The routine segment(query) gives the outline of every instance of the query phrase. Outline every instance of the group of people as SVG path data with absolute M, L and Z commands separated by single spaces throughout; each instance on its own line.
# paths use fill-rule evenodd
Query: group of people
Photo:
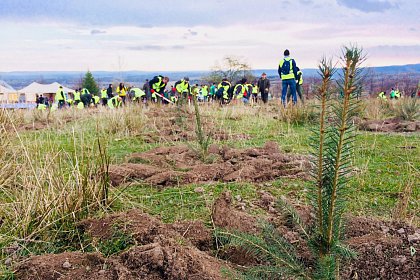
M 390 99 L 400 99 L 402 97 L 402 93 L 397 89 L 392 88 L 390 93 L 389 96 Z M 382 91 L 378 94 L 378 98 L 382 100 L 387 100 L 387 95 L 386 91 Z
M 195 84 L 191 85 L 188 77 L 185 77 L 168 88 L 169 78 L 161 75 L 157 75 L 152 79 L 146 81 L 142 88 L 136 87 L 127 87 L 121 82 L 114 91 L 112 83 L 107 88 L 103 88 L 99 94 L 91 94 L 87 88 L 80 88 L 71 93 L 65 93 L 61 85 L 55 94 L 54 102 L 51 106 L 52 109 L 59 109 L 69 106 L 74 106 L 81 109 L 88 107 L 101 105 L 113 108 L 121 106 L 128 101 L 145 103 L 149 101 L 155 103 L 160 101 L 165 104 L 169 103 L 190 102 L 194 98 L 199 102 L 217 102 L 223 105 L 225 104 L 241 102 L 246 103 L 257 103 L 259 94 L 263 103 L 267 103 L 269 98 L 270 86 L 270 81 L 264 72 L 258 80 L 250 83 L 247 78 L 243 78 L 235 83 L 224 77 L 220 83 L 202 84 Z M 289 50 L 284 50 L 284 58 L 279 62 L 278 72 L 282 82 L 282 92 L 281 99 L 284 106 L 292 97 L 292 103 L 297 104 L 297 94 L 303 103 L 302 87 L 303 81 L 302 73 L 296 65 L 295 59 L 291 58 Z M 44 111 L 50 104 L 47 97 L 37 96 L 37 108 Z

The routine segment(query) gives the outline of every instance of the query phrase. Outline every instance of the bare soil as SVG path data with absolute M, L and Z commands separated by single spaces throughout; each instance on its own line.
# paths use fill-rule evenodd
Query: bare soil
M 420 279 L 420 260 L 419 256 L 420 244 L 420 229 L 411 226 L 402 222 L 383 221 L 371 218 L 347 216 L 346 221 L 345 233 L 346 243 L 358 253 L 357 259 L 346 261 L 342 266 L 341 273 L 342 279 L 386 279 L 393 280 Z M 230 193 L 225 193 L 214 203 L 213 219 L 216 226 L 232 230 L 236 230 L 258 234 L 259 230 L 256 224 L 256 218 L 244 211 L 239 211 L 235 209 Z M 283 213 L 268 210 L 274 204 L 274 199 L 269 193 L 260 192 L 260 200 L 255 204 L 268 211 L 270 216 L 265 218 L 274 223 L 283 237 L 296 247 L 300 257 L 306 264 L 311 265 L 314 261 L 311 256 L 309 248 L 297 229 L 284 218 Z M 240 266 L 256 265 L 260 262 L 252 256 L 247 255 L 238 248 L 231 248 L 220 251 L 220 257 Z M 309 224 L 313 222 L 313 216 L 309 207 L 296 205 L 298 212 L 304 221 Z
M 217 249 L 217 243 L 213 241 L 211 231 L 198 221 L 164 224 L 155 218 L 136 210 L 107 216 L 101 219 L 91 219 L 81 222 L 79 226 L 95 240 L 107 240 L 112 234 L 113 225 L 118 224 L 118 228 L 132 235 L 136 242 L 134 246 L 107 259 L 98 253 L 85 253 L 75 252 L 31 257 L 16 266 L 16 279 L 144 279 L 148 280 L 173 279 L 223 279 L 221 272 L 222 267 L 245 266 L 257 265 L 261 262 L 239 248 L 220 249 L 217 256 L 229 262 L 226 263 L 212 256 L 212 249 Z M 357 259 L 347 261 L 341 265 L 341 279 L 420 279 L 420 261 L 418 254 L 420 247 L 420 230 L 401 222 L 391 222 L 361 217 L 347 216 L 345 238 L 348 245 L 358 253 Z M 215 226 L 231 230 L 244 231 L 253 234 L 258 234 L 257 218 L 244 211 L 235 208 L 235 201 L 229 192 L 225 192 L 215 201 L 212 211 L 212 219 Z M 296 247 L 302 260 L 308 264 L 314 263 L 307 246 L 296 228 L 286 221 L 282 213 L 270 211 L 263 219 L 271 219 L 284 237 Z M 267 192 L 261 192 L 259 206 L 267 210 L 274 201 Z M 309 223 L 313 220 L 309 207 L 301 207 L 297 210 Z
M 98 253 L 92 254 L 83 254 L 78 252 L 39 256 L 31 257 L 16 267 L 18 279 L 142 279 L 150 280 L 171 279 L 224 279 L 221 270 L 225 263 L 196 248 L 194 244 L 206 249 L 212 241 L 210 231 L 198 222 L 184 223 L 178 223 L 170 225 L 165 225 L 155 218 L 135 210 L 123 213 L 111 215 L 101 219 L 89 219 L 80 223 L 80 227 L 98 241 L 107 239 L 112 235 L 113 225 L 118 224 L 118 228 L 132 235 L 136 241 L 136 245 L 123 252 L 106 259 Z
M 267 142 L 264 147 L 260 148 L 237 149 L 212 145 L 209 149 L 208 159 L 211 163 L 203 163 L 197 152 L 186 146 L 161 147 L 145 152 L 132 154 L 124 164 L 110 166 L 109 172 L 112 184 L 116 186 L 129 181 L 140 180 L 147 184 L 163 187 L 174 186 L 180 184 L 220 181 L 225 182 L 238 181 L 259 182 L 273 180 L 280 177 L 295 178 L 307 178 L 309 165 L 307 157 L 283 153 L 279 149 L 277 144 L 273 142 Z
M 379 120 L 364 120 L 359 123 L 359 129 L 368 131 L 377 132 L 413 132 L 420 131 L 420 121 L 407 121 L 401 120 L 397 118 L 391 118 L 393 119 Z

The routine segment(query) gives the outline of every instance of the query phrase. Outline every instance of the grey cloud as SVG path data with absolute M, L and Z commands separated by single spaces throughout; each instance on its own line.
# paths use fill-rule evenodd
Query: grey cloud
M 379 55 L 392 55 L 418 57 L 418 53 L 420 53 L 420 45 L 379 45 L 367 49 L 368 53 Z
M 304 5 L 309 5 L 313 4 L 313 1 L 311 0 L 300 0 L 299 2 Z
M 142 46 L 132 46 L 127 48 L 127 49 L 135 51 L 156 51 L 173 50 L 177 50 L 184 49 L 185 47 L 181 45 L 164 46 L 156 45 L 144 45 Z
M 91 32 L 91 35 L 105 34 L 107 32 L 103 30 L 93 29 L 95 30 L 91 30 L 90 34 Z
M 189 35 L 193 36 L 197 36 L 198 34 L 199 33 L 190 29 L 188 29 Z
M 390 9 L 394 8 L 398 8 L 398 6 L 393 4 L 387 0 L 379 1 L 381 0 L 337 0 L 338 5 L 368 13 L 371 12 L 383 12 Z

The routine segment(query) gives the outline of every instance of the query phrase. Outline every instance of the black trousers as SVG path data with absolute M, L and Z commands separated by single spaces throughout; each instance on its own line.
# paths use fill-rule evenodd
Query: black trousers
M 267 103 L 268 99 L 268 93 L 267 91 L 263 91 L 262 93 L 261 91 L 261 98 L 264 103 Z

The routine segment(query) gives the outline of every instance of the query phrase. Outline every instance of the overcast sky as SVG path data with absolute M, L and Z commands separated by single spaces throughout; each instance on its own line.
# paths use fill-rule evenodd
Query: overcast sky
M 137 70 L 153 71 L 164 70 L 207 70 L 225 55 L 233 55 L 245 58 L 253 68 L 276 68 L 287 47 L 301 68 L 314 68 L 322 55 L 338 55 L 341 45 L 355 43 L 364 48 L 368 54 L 368 65 L 375 66 L 420 63 L 420 9 L 419 0 L 396 1 L 392 0 L 266 0 L 261 1 L 239 0 L 212 1 L 194 0 L 136 0 L 28 0 L 24 1 L 0 0 L 0 71 L 43 70 L 112 70 L 116 71 Z

